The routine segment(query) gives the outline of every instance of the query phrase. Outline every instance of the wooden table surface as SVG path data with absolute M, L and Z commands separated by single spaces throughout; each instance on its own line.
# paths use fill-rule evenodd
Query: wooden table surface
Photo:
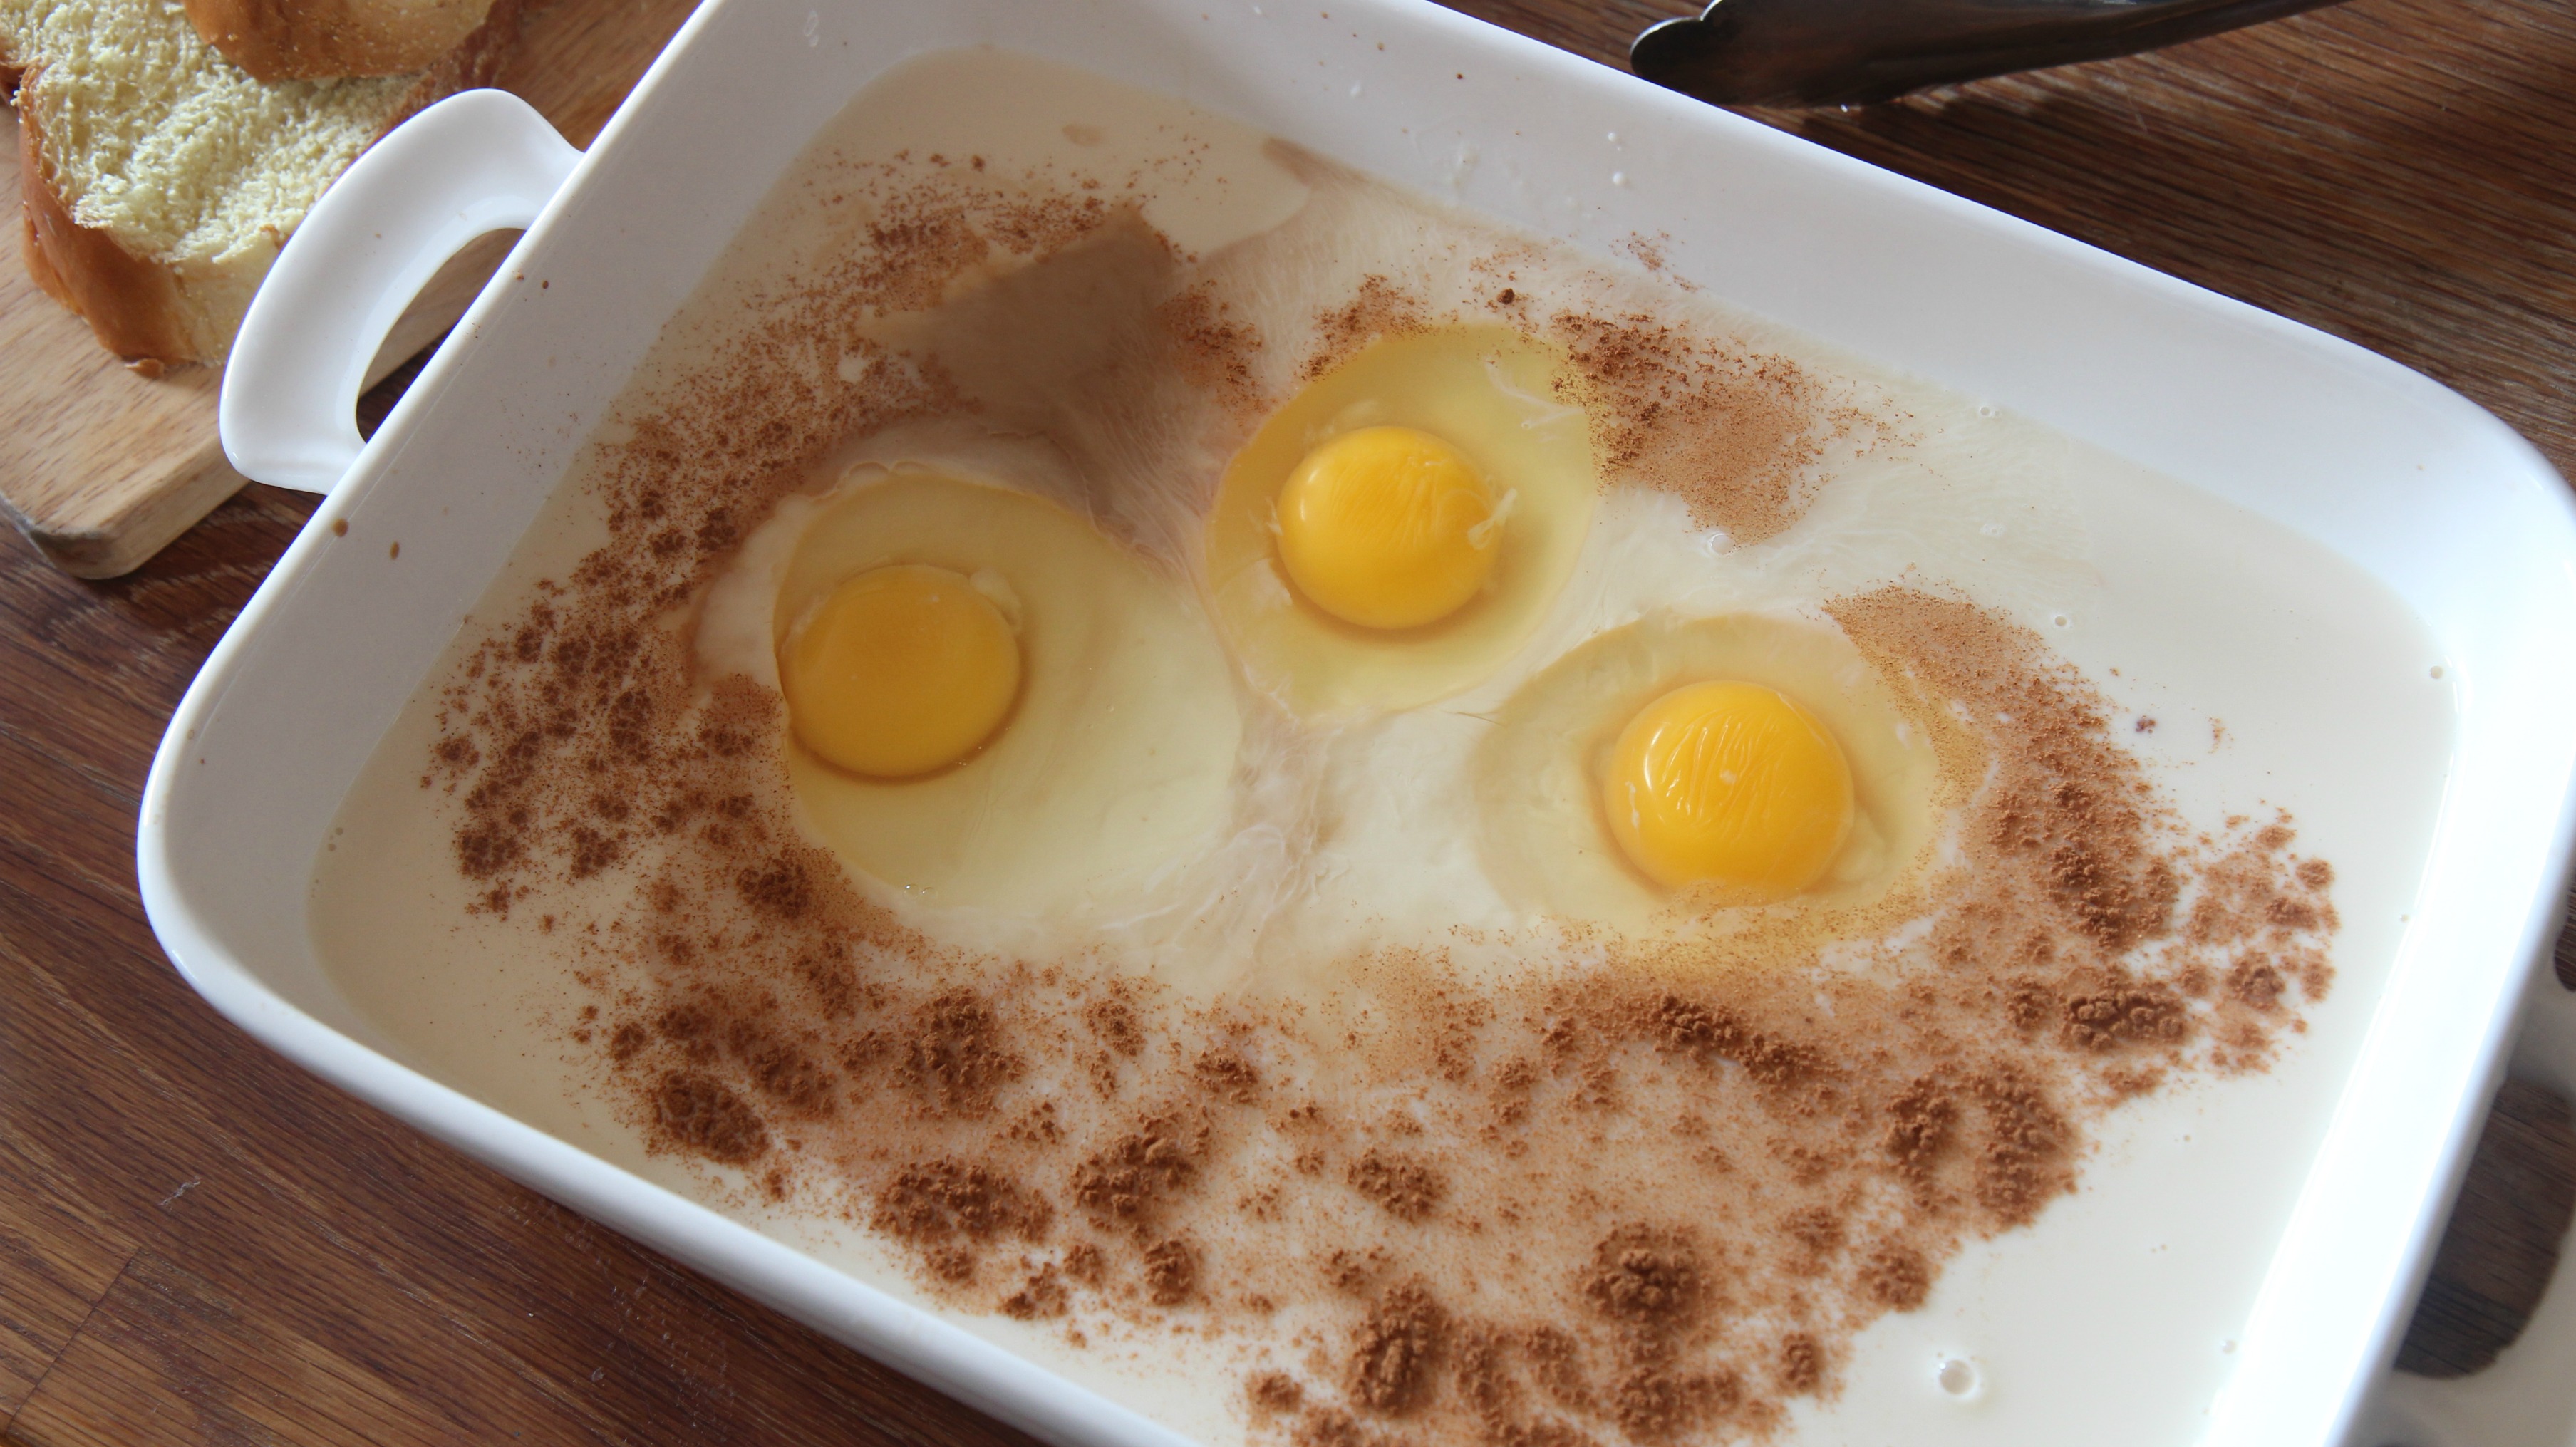
M 490 1173 L 269 1055 L 210 1012 L 166 966 L 136 900 L 131 828 L 151 747 L 185 682 L 309 511 L 309 501 L 253 487 L 139 573 L 104 585 L 65 578 L 14 538 L 0 545 L 0 1418 L 9 1444 L 314 1443 L 1006 1442 L 1017 1435 Z M 2560 0 L 2357 0 L 2338 8 L 2150 57 L 1996 81 L 1866 112 L 1765 119 L 2350 338 L 2430 373 L 2493 409 L 2576 473 L 2576 162 L 2576 11 Z M 2541 1090 L 2507 1094 L 2407 1349 L 2414 1366 L 2452 1372 L 2493 1356 L 2546 1276 L 2566 1214 L 2575 1137 L 2566 1106 Z M 1611 63 L 1659 8 L 1639 0 L 1468 0 L 1486 17 Z

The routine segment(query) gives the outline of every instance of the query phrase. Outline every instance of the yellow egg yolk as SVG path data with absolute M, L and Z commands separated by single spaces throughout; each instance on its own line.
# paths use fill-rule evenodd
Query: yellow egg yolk
M 1361 627 L 1390 630 L 1418 627 L 1452 615 L 1480 591 L 1494 567 L 1502 530 L 1492 489 L 1479 471 L 1448 442 L 1416 429 L 1381 425 L 1343 433 L 1311 451 L 1292 471 L 1278 498 L 1279 554 L 1290 578 L 1303 595 L 1332 616 Z
M 1818 721 L 1779 691 L 1745 682 L 1699 682 L 1676 689 L 1651 702 L 1626 726 L 1614 746 L 1604 786 L 1604 805 L 1612 832 L 1633 865 L 1668 889 L 1708 886 L 1745 901 L 1780 899 L 1804 890 L 1825 872 L 1844 843 L 1854 814 L 1854 785 L 1841 749 Z
M 931 566 L 903 564 L 874 568 L 840 584 L 794 627 L 779 655 L 781 682 L 794 735 L 812 753 L 852 773 L 887 779 L 909 778 L 944 769 L 976 751 L 1006 719 L 1020 687 L 1022 667 L 1015 631 L 996 604 L 960 573 Z

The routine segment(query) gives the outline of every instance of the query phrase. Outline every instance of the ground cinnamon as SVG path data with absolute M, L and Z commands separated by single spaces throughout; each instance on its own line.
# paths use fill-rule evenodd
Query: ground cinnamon
M 1788 1398 L 1830 1393 L 1849 1336 L 1881 1313 L 1921 1308 L 1961 1243 L 2027 1223 L 2070 1188 L 2092 1119 L 2177 1072 L 2257 1069 L 2331 983 L 2332 873 L 2279 817 L 2202 839 L 2164 807 L 2098 693 L 2027 630 L 1959 598 L 1899 587 L 1835 601 L 1832 617 L 1940 749 L 1963 819 L 1960 866 L 1926 885 L 1924 945 L 1865 969 L 1828 968 L 1812 942 L 1715 968 L 1719 946 L 1588 939 L 1582 964 L 1549 959 L 1522 979 L 1465 979 L 1436 948 L 1348 964 L 1371 978 L 1374 1034 L 1321 1032 L 1287 1010 L 1166 999 L 1073 961 L 987 960 L 942 947 L 851 887 L 835 859 L 804 841 L 780 771 L 778 703 L 746 679 L 698 677 L 684 624 L 739 542 L 829 449 L 898 423 L 974 411 L 955 378 L 879 339 L 885 316 L 934 304 L 973 268 L 1044 265 L 1136 220 L 1092 195 L 1026 196 L 956 165 L 851 171 L 866 243 L 765 308 L 674 389 L 687 403 L 626 419 L 592 469 L 608 541 L 489 630 L 451 687 L 420 781 L 451 801 L 454 863 L 482 911 L 558 939 L 587 983 L 580 1049 L 648 1142 L 741 1189 L 872 1228 L 910 1254 L 926 1292 L 1089 1339 L 1084 1323 L 1226 1343 L 1262 1430 L 1305 1442 L 1379 1441 L 1387 1425 L 1432 1438 L 1537 1444 L 1764 1435 Z M 1796 522 L 1804 469 L 1840 425 L 1799 368 L 1636 314 L 1547 309 L 1538 325 L 1570 350 L 1615 470 L 1683 495 L 1698 521 L 1749 545 Z M 1294 343 L 1310 376 L 1377 335 L 1451 321 L 1383 276 L 1320 305 L 1312 338 L 1266 338 L 1184 284 L 1154 303 L 1158 343 L 1223 426 L 1258 411 L 1259 359 Z M 618 908 L 585 922 L 556 901 L 571 884 L 623 891 Z M 1274 1338 L 1274 1320 L 1334 1322 L 1323 1359 Z M 1535 311 L 1522 280 L 1490 293 L 1492 308 Z

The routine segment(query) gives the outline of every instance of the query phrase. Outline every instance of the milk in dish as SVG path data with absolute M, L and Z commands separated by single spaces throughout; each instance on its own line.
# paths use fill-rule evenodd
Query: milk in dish
M 2426 632 L 2385 589 L 2322 548 L 2178 481 L 1729 308 L 1721 297 L 1410 193 L 1204 112 L 1044 62 L 977 50 L 918 57 L 878 78 L 813 142 L 676 318 L 349 798 L 313 876 L 311 934 L 323 963 L 398 1059 L 1205 1441 L 2175 1443 L 2199 1432 L 2384 978 L 2421 871 L 2448 750 L 2451 704 Z

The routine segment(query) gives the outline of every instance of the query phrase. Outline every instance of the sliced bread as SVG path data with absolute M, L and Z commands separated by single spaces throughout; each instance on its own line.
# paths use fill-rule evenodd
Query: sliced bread
M 197 34 L 179 0 L 0 0 L 0 62 L 18 68 L 28 266 L 38 283 L 83 314 L 103 345 L 147 371 L 171 364 L 221 361 L 268 264 L 323 190 L 364 148 L 414 110 L 453 91 L 488 81 L 517 31 L 518 0 L 498 0 L 473 34 L 425 72 L 398 76 L 263 83 L 218 53 Z

